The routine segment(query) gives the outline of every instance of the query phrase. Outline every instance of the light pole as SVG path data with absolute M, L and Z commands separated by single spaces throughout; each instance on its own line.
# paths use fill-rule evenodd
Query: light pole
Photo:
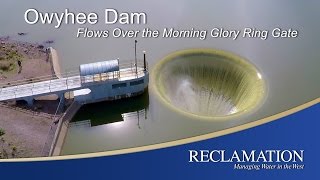
M 148 70 L 147 69 L 146 60 L 146 51 L 143 51 L 143 55 L 144 65 L 144 71 Z
M 137 44 L 137 40 L 135 40 L 135 66 L 136 76 L 137 74 L 137 52 L 136 48 Z

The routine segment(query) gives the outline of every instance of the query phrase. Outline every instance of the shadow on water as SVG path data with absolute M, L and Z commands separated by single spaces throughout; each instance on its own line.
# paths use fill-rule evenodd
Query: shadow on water
M 129 116 L 127 115 L 134 114 L 138 114 L 142 111 L 147 111 L 149 104 L 149 94 L 147 89 L 143 94 L 134 97 L 112 101 L 106 101 L 97 103 L 89 104 L 82 106 L 78 112 L 73 119 L 71 123 L 75 123 L 87 120 L 91 120 L 91 126 L 97 126 L 117 122 L 124 121 L 124 115 Z

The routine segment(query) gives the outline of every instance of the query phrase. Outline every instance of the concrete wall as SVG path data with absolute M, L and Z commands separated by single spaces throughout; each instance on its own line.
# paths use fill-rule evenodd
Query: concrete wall
M 75 101 L 74 101 L 60 119 L 59 122 L 54 138 L 50 149 L 49 156 L 56 156 L 60 155 L 61 150 L 67 133 L 69 123 L 72 119 L 76 113 L 77 113 L 81 106 L 82 105 Z
M 148 87 L 149 79 L 149 73 L 147 72 L 145 76 L 132 80 L 122 81 L 112 80 L 107 82 L 101 83 L 91 83 L 83 84 L 83 89 L 87 88 L 91 90 L 91 93 L 84 95 L 79 96 L 75 96 L 75 101 L 77 101 L 82 104 L 96 102 L 106 100 L 110 100 L 124 98 L 133 96 L 143 92 Z M 129 84 L 142 80 L 143 80 L 143 83 L 139 84 Z M 120 84 L 125 84 L 125 86 L 119 87 L 112 87 Z

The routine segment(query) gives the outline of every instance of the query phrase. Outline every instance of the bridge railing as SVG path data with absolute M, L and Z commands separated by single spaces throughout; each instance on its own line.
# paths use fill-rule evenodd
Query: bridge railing
M 117 80 L 126 79 L 131 79 L 141 77 L 145 75 L 145 71 L 147 70 L 147 65 L 145 70 L 145 66 L 143 62 L 141 61 L 137 61 L 137 66 L 135 66 L 135 63 L 131 61 L 119 61 L 119 67 L 120 71 L 116 71 L 105 73 L 95 74 L 91 75 L 81 76 L 81 83 L 92 83 L 102 81 L 112 80 L 119 79 Z
M 0 88 L 3 88 L 15 86 L 28 84 L 32 83 L 36 83 L 39 82 L 52 80 L 59 79 L 56 74 L 52 74 L 54 75 L 39 76 L 37 77 L 24 79 L 20 80 L 12 81 L 8 82 L 0 83 Z M 59 74 L 60 75 L 63 77 L 65 77 L 79 75 L 79 71 L 71 71 L 67 72 Z
M 106 73 L 100 74 L 100 80 L 110 80 L 118 78 L 128 78 L 133 76 L 136 75 L 136 77 L 140 77 L 144 75 L 144 70 L 148 70 L 148 66 L 144 64 L 144 62 L 140 60 L 136 62 L 138 63 L 136 67 L 134 61 L 119 61 L 119 65 L 120 71 L 115 74 L 114 73 L 116 72 Z M 57 74 L 53 74 L 55 75 L 38 76 L 38 77 L 19 80 L 1 83 L 0 84 L 0 91 L 1 93 L 1 88 L 5 88 L 10 87 L 29 84 L 34 83 L 46 81 L 56 80 L 59 79 L 57 75 Z M 68 77 L 79 76 L 80 74 L 79 70 L 72 70 L 74 71 L 70 71 L 63 73 L 59 74 L 61 77 L 66 78 L 65 83 L 68 87 Z M 85 76 L 87 82 L 92 82 L 96 81 L 97 77 L 96 75 Z M 50 82 L 50 86 L 55 85 Z M 16 89 L 12 89 L 13 93 Z

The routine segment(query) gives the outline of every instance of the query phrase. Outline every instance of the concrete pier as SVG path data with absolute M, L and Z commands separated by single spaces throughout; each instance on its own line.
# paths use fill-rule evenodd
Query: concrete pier
M 55 74 L 58 78 L 62 78 L 62 75 L 60 63 L 57 51 L 54 48 L 50 47 L 49 50 L 50 55 L 49 53 L 49 55 L 51 59 L 53 67 L 53 69 L 55 73 Z
M 28 98 L 24 98 L 24 99 L 27 103 L 29 107 L 32 107 L 34 103 L 34 98 L 32 97 L 26 97 Z

